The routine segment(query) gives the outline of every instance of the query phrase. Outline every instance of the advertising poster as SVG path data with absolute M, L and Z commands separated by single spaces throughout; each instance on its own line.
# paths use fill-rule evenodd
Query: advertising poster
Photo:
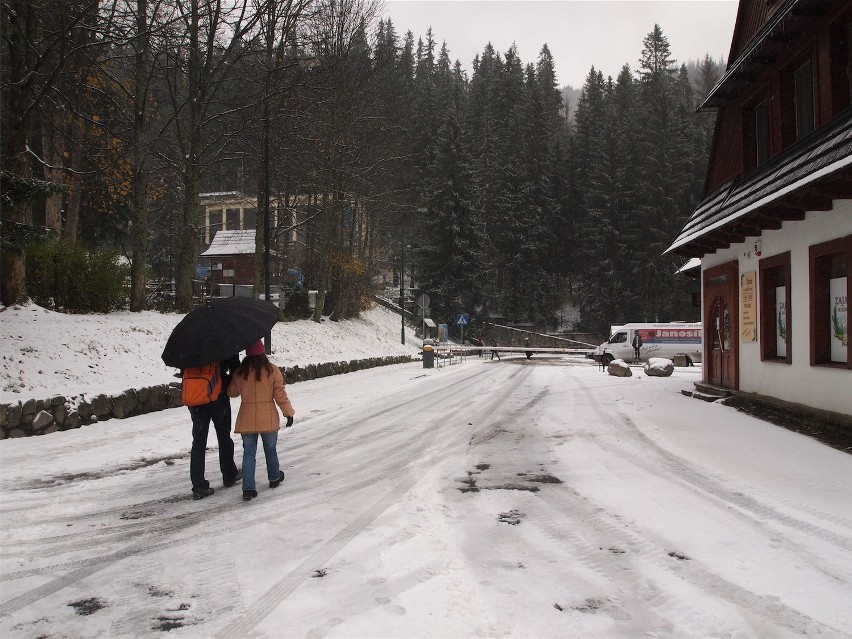
M 834 362 L 848 362 L 848 330 L 847 277 L 829 279 L 830 325 L 830 359 Z
M 787 348 L 786 341 L 788 328 L 787 324 L 786 307 L 786 286 L 776 287 L 776 313 L 776 356 L 781 357 L 786 357 L 787 353 Z
M 752 270 L 751 272 L 743 273 L 741 277 L 741 289 L 740 293 L 741 307 L 741 319 L 740 323 L 741 331 L 741 342 L 753 342 L 757 340 L 756 292 L 756 273 Z
M 701 341 L 702 328 L 683 328 L 678 327 L 669 329 L 640 329 L 636 331 L 642 339 L 643 345 L 662 344 L 693 344 Z
M 443 343 L 449 341 L 449 335 L 448 326 L 446 323 L 438 324 L 438 341 Z

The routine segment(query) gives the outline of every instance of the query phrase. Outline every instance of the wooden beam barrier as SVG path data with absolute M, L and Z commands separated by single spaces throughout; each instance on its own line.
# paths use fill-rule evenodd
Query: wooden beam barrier
M 456 356 L 468 356 L 479 352 L 488 353 L 492 351 L 496 351 L 500 353 L 518 353 L 522 354 L 528 352 L 547 354 L 554 354 L 585 355 L 594 349 L 588 349 L 549 347 L 500 346 L 481 346 L 453 345 L 449 346 L 443 345 L 436 345 L 434 348 L 436 356 L 442 353 L 447 357 Z

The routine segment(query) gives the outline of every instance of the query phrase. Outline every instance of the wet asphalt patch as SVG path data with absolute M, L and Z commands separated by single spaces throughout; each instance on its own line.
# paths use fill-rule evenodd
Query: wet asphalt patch
M 498 516 L 498 521 L 504 523 L 511 525 L 519 525 L 524 517 L 527 515 L 515 509 L 507 512 L 500 513 Z
M 540 491 L 538 484 L 563 484 L 562 480 L 548 473 L 530 473 L 520 472 L 516 474 L 518 481 L 486 485 L 481 484 L 478 476 L 482 476 L 482 472 L 491 468 L 491 464 L 480 463 L 475 466 L 475 470 L 467 471 L 465 477 L 457 480 L 462 486 L 457 488 L 461 493 L 477 492 L 484 490 L 510 490 L 534 492 Z
M 175 629 L 181 628 L 188 625 L 182 615 L 177 614 L 164 614 L 156 618 L 156 622 L 152 627 L 153 630 L 157 630 L 163 632 L 168 632 Z M 190 609 L 190 604 L 185 603 L 181 603 L 178 608 L 170 612 L 178 613 L 186 611 Z
M 70 607 L 72 607 L 77 615 L 86 616 L 90 615 L 105 607 L 106 607 L 106 601 L 96 597 L 91 598 L 78 600 L 67 604 Z
M 626 551 L 623 549 L 615 547 L 609 547 L 607 548 L 601 547 L 598 549 L 607 551 L 613 554 L 624 554 Z

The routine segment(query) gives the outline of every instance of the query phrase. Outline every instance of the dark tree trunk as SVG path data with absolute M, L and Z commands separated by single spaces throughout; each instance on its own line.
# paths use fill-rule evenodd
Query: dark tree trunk
M 145 310 L 147 306 L 146 291 L 146 272 L 148 248 L 147 165 L 146 131 L 147 117 L 146 101 L 148 73 L 147 0 L 137 0 L 136 17 L 136 33 L 139 39 L 135 47 L 133 115 L 134 119 L 132 146 L 132 157 L 133 171 L 132 178 L 131 209 L 133 218 L 130 310 L 136 312 Z

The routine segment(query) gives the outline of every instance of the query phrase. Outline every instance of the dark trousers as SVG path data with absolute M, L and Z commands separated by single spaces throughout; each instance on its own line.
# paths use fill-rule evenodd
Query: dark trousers
M 234 445 L 231 435 L 231 413 L 230 400 L 226 394 L 222 393 L 216 401 L 198 406 L 188 407 L 192 421 L 192 443 L 190 463 L 190 475 L 193 488 L 209 488 L 209 483 L 205 478 L 205 464 L 206 448 L 210 422 L 212 421 L 216 434 L 218 442 L 219 463 L 224 483 L 228 483 L 236 477 L 238 470 L 234 461 Z
M 634 347 L 634 358 L 636 361 L 640 360 L 640 347 Z

